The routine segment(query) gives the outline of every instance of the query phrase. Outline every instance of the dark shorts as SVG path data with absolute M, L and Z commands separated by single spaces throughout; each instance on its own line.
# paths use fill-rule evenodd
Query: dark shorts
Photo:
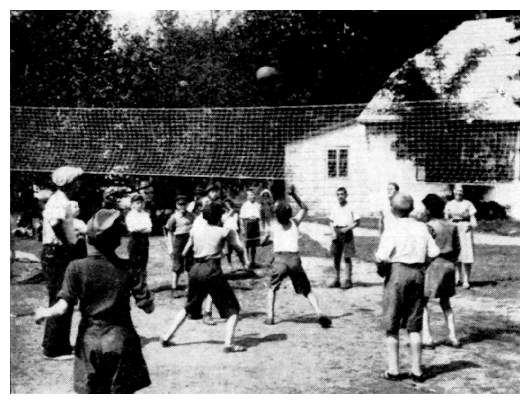
M 353 232 L 351 229 L 349 232 L 343 233 L 337 232 L 335 239 L 332 240 L 331 249 L 331 253 L 333 257 L 341 259 L 342 255 L 346 258 L 350 258 L 355 256 L 355 246 Z
M 189 233 L 179 235 L 174 235 L 172 239 L 173 247 L 173 251 L 171 255 L 172 261 L 172 271 L 178 274 L 180 274 L 185 271 L 189 271 L 193 262 L 193 252 L 191 248 L 189 252 L 186 256 L 182 256 L 182 252 L 189 238 Z
M 257 247 L 260 243 L 260 223 L 259 219 L 243 219 L 244 226 L 243 227 L 244 242 L 246 247 Z
M 189 275 L 188 297 L 185 308 L 187 313 L 191 319 L 198 319 L 202 318 L 202 304 L 207 295 L 211 296 L 214 304 L 222 318 L 227 318 L 234 314 L 238 314 L 240 310 L 240 306 L 236 297 L 221 269 L 220 259 L 213 259 L 202 261 L 198 259 L 191 269 Z
M 302 294 L 306 297 L 311 291 L 311 287 L 310 282 L 302 266 L 299 253 L 282 252 L 274 254 L 274 258 L 272 266 L 272 272 L 270 280 L 270 288 L 276 291 L 280 288 L 282 282 L 286 277 L 290 277 L 294 289 L 297 294 Z
M 449 298 L 455 295 L 455 263 L 438 256 L 428 267 L 425 274 L 425 283 L 424 296 L 430 298 Z
M 387 335 L 399 335 L 399 328 L 405 328 L 409 332 L 420 332 L 422 329 L 422 320 L 424 304 L 424 272 L 423 267 L 416 265 L 410 265 L 399 263 L 393 263 L 391 267 L 391 272 L 385 283 L 383 295 L 383 326 L 386 331 Z
M 123 326 L 100 323 L 87 325 L 85 320 L 81 321 L 75 350 L 74 373 L 74 390 L 78 393 L 97 393 L 101 394 L 110 393 L 125 393 L 129 394 L 150 385 L 150 379 L 146 363 L 143 357 L 140 340 L 132 324 Z

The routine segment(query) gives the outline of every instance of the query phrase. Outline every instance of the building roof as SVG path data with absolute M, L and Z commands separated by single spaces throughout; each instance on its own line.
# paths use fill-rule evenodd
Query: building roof
M 423 70 L 425 81 L 440 98 L 445 98 L 452 102 L 472 105 L 468 119 L 519 121 L 520 114 L 518 102 L 520 97 L 520 82 L 519 78 L 520 60 L 519 56 L 520 47 L 519 34 L 513 23 L 505 18 L 466 21 L 444 36 L 435 47 L 423 51 L 411 59 L 419 69 Z M 396 122 L 401 118 L 391 111 L 394 104 L 400 101 L 392 89 L 407 64 L 391 74 L 385 86 L 375 94 L 359 117 L 359 122 Z M 454 95 L 447 97 L 443 88 L 466 62 L 466 58 L 472 51 L 478 51 L 477 64 L 463 80 L 461 89 Z M 443 68 L 439 69 L 435 67 L 436 60 L 433 54 L 433 49 L 438 49 L 438 54 L 443 56 Z

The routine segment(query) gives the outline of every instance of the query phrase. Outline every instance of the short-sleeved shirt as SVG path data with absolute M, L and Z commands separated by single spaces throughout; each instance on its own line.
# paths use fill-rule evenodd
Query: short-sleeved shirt
M 243 219 L 259 219 L 261 216 L 261 205 L 259 202 L 255 202 L 245 201 L 241 207 L 240 212 L 240 218 Z
M 74 306 L 79 300 L 79 309 L 83 317 L 107 322 L 111 324 L 121 324 L 130 322 L 130 297 L 132 292 L 139 307 L 145 307 L 152 303 L 152 298 L 147 290 L 139 290 L 146 288 L 145 283 L 138 289 L 132 272 L 128 270 L 127 260 L 123 260 L 117 257 L 112 262 L 101 254 L 94 252 L 86 258 L 72 261 L 67 267 L 61 290 L 58 294 L 58 298 L 66 300 L 70 306 Z
M 60 190 L 58 190 L 52 194 L 47 202 L 43 211 L 43 219 L 42 240 L 43 244 L 54 244 L 61 245 L 62 243 L 55 234 L 53 227 L 62 220 L 64 229 L 67 240 L 74 245 L 77 239 L 75 235 L 73 213 L 70 201 L 66 195 Z
M 384 231 L 388 230 L 395 222 L 397 218 L 393 213 L 392 210 L 390 203 L 388 203 L 380 210 L 382 217 Z
M 344 205 L 337 204 L 331 209 L 330 219 L 334 227 L 346 227 L 353 226 L 355 221 L 359 220 L 359 217 L 355 213 L 349 203 L 345 203 Z
M 477 211 L 473 203 L 465 199 L 460 201 L 452 200 L 447 203 L 445 207 L 445 214 L 448 219 L 460 219 L 469 220 L 470 217 L 476 215 Z
M 295 221 L 291 219 L 291 225 L 289 229 L 285 229 L 281 224 L 276 221 L 272 221 L 270 228 L 270 233 L 271 239 L 273 243 L 273 252 L 286 252 L 299 253 L 299 246 L 298 242 L 300 235 L 298 227 Z
M 432 258 L 437 257 L 440 252 L 426 225 L 411 218 L 397 218 L 395 224 L 387 231 L 383 232 L 380 243 L 375 255 L 378 260 L 386 262 L 409 264 L 421 264 L 426 262 L 427 257 Z
M 171 215 L 166 224 L 165 227 L 168 231 L 175 235 L 188 234 L 192 227 L 194 220 L 194 216 L 190 213 L 186 211 L 184 212 L 176 211 Z
M 150 215 L 147 211 L 139 211 L 131 210 L 127 215 L 125 219 L 126 224 L 128 232 L 137 232 L 150 233 L 152 229 L 152 223 Z
M 227 213 L 223 214 L 222 219 L 223 227 L 233 230 L 237 232 L 239 228 L 238 221 L 238 214 L 234 212 L 233 211 L 231 215 L 227 212 Z
M 236 234 L 233 230 L 218 226 L 212 226 L 206 223 L 205 225 L 202 225 L 192 228 L 190 232 L 190 237 L 193 244 L 194 258 L 212 259 L 222 257 L 223 248 L 226 242 L 233 246 L 240 247 Z

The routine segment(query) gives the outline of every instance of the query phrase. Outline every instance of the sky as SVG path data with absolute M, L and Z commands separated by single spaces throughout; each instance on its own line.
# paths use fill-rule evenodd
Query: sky
M 111 16 L 110 22 L 115 29 L 127 23 L 131 32 L 138 33 L 142 33 L 149 28 L 153 29 L 154 25 L 154 17 L 157 10 L 120 10 L 122 9 L 109 11 Z M 180 10 L 179 13 L 185 21 L 194 25 L 206 20 L 210 19 L 210 10 Z M 235 12 L 227 12 L 223 19 L 222 17 L 219 22 L 220 25 L 226 24 L 230 18 Z

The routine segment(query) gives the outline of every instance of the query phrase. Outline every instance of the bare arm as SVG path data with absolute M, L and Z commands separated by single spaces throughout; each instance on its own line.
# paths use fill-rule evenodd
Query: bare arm
M 183 250 L 181 255 L 183 256 L 187 256 L 187 255 L 192 247 L 193 247 L 193 242 L 191 234 L 190 235 L 186 244 Z
M 227 241 L 230 246 L 232 246 L 238 255 L 239 259 L 244 263 L 245 268 L 249 267 L 248 266 L 248 258 L 246 254 L 246 249 L 241 245 L 237 236 L 237 235 L 234 230 L 229 230 L 227 237 Z
M 67 309 L 68 309 L 68 305 L 67 301 L 63 299 L 59 299 L 54 305 L 48 308 L 40 307 L 35 310 L 34 318 L 36 323 L 40 324 L 46 319 L 54 317 L 58 317 L 66 313 Z
M 308 211 L 308 207 L 307 206 L 299 197 L 296 192 L 294 185 L 291 185 L 290 190 L 289 188 L 288 194 L 294 199 L 298 206 L 299 206 L 300 210 L 296 216 L 293 219 L 298 226 L 302 221 L 303 221 L 306 216 Z

